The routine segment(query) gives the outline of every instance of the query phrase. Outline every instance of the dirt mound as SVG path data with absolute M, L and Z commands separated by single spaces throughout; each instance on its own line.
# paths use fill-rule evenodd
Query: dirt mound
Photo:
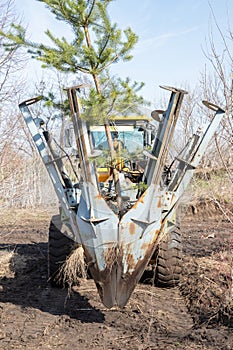
M 233 327 L 233 300 L 232 277 L 232 261 L 228 262 L 231 258 L 227 256 L 225 261 L 220 258 L 211 256 L 210 258 L 203 257 L 198 259 L 192 258 L 185 261 L 182 280 L 180 287 L 183 295 L 188 302 L 188 308 L 192 315 L 196 324 L 205 323 L 210 324 L 221 323 L 230 327 Z
M 233 327 L 233 231 L 233 225 L 223 217 L 219 216 L 215 216 L 208 219 L 207 217 L 201 221 L 200 216 L 197 221 L 192 217 L 187 220 L 183 228 L 184 252 L 184 262 L 182 278 L 180 285 L 180 289 L 187 302 L 187 306 L 193 318 L 196 325 L 205 324 L 211 325 L 218 324 Z

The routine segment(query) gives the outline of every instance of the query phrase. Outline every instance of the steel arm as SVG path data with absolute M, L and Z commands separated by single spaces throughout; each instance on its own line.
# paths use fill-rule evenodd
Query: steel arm
M 152 184 L 159 185 L 161 181 L 161 178 L 165 164 L 168 152 L 174 132 L 180 110 L 182 102 L 184 96 L 187 92 L 183 90 L 167 87 L 161 87 L 167 90 L 171 91 L 170 99 L 167 110 L 163 114 L 163 118 L 160 122 L 158 133 L 152 149 L 151 156 L 148 160 L 147 165 L 145 169 L 143 181 L 145 181 L 148 185 Z
M 19 104 L 19 107 L 26 124 L 33 139 L 36 147 L 43 162 L 45 166 L 53 185 L 53 187 L 60 203 L 64 215 L 67 220 L 63 221 L 71 228 L 72 235 L 74 240 L 80 243 L 81 239 L 76 222 L 75 215 L 74 207 L 77 203 L 76 204 L 76 199 L 73 195 L 71 184 L 63 170 L 62 162 L 60 158 L 54 152 L 51 144 L 51 140 L 46 130 L 41 133 L 39 130 L 40 122 L 38 123 L 38 118 L 33 118 L 30 110 L 29 106 L 39 101 L 41 99 L 38 97 L 31 99 L 25 101 Z M 67 182 L 69 182 L 68 188 L 66 188 Z
M 221 108 L 207 101 L 202 102 L 209 108 L 215 111 L 215 114 L 211 122 L 206 129 L 202 137 L 198 134 L 194 135 L 187 147 L 184 155 L 183 159 L 177 158 L 179 163 L 176 171 L 167 189 L 167 193 L 170 194 L 169 207 L 170 207 L 168 211 L 165 211 L 163 219 L 167 219 L 173 215 L 174 210 L 177 206 L 179 200 L 183 194 L 190 182 L 193 176 L 194 172 L 200 161 L 210 141 L 217 129 L 224 115 L 225 111 Z

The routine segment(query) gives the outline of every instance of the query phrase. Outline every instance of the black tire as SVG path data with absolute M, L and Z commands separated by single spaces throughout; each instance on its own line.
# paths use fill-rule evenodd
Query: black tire
M 157 250 L 157 257 L 155 273 L 155 284 L 159 287 L 165 288 L 169 288 L 177 286 L 179 282 L 182 271 L 182 249 L 180 233 L 177 227 L 175 229 L 169 232 L 161 242 Z
M 60 271 L 61 267 L 68 257 L 72 252 L 75 248 L 75 244 L 73 240 L 62 233 L 61 229 L 62 225 L 61 222 L 60 215 L 55 215 L 52 219 L 50 223 L 49 231 L 48 250 L 48 274 L 50 283 L 54 286 L 62 286 L 62 277 Z

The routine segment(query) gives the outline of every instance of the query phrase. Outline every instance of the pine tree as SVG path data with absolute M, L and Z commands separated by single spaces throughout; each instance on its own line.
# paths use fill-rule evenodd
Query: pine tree
M 33 42 L 26 38 L 26 31 L 22 26 L 12 24 L 12 29 L 11 33 L 0 33 L 11 40 L 12 45 L 23 46 L 27 48 L 32 57 L 42 62 L 42 67 L 48 68 L 52 67 L 62 72 L 71 72 L 75 73 L 80 72 L 89 75 L 93 81 L 93 85 L 89 90 L 88 97 L 82 102 L 85 108 L 86 116 L 90 121 L 95 122 L 99 119 L 99 122 L 106 121 L 109 115 L 113 113 L 124 113 L 128 110 L 133 111 L 139 104 L 143 103 L 143 98 L 138 95 L 138 91 L 142 88 L 143 83 L 131 82 L 129 78 L 125 80 L 111 76 L 109 72 L 109 68 L 111 64 L 121 61 L 128 61 L 132 59 L 131 51 L 136 43 L 138 38 L 129 27 L 123 31 L 118 29 L 116 23 L 112 24 L 108 15 L 108 6 L 114 0 L 36 0 L 43 3 L 55 16 L 58 21 L 64 22 L 69 26 L 73 33 L 73 39 L 69 43 L 65 37 L 59 38 L 52 34 L 50 30 L 46 30 L 46 34 L 52 42 L 51 46 Z
M 144 83 L 131 82 L 129 78 L 125 80 L 111 76 L 109 72 L 109 68 L 112 64 L 121 61 L 128 61 L 132 59 L 131 51 L 138 40 L 138 38 L 129 27 L 124 30 L 120 30 L 115 23 L 111 23 L 108 13 L 108 6 L 114 0 L 36 0 L 43 3 L 55 16 L 57 20 L 66 23 L 72 31 L 73 35 L 73 39 L 69 43 L 65 37 L 58 38 L 47 29 L 46 34 L 52 42 L 52 46 L 33 42 L 26 38 L 26 29 L 19 25 L 12 24 L 12 31 L 7 33 L 0 32 L 11 41 L 11 46 L 19 46 L 27 48 L 32 57 L 42 62 L 42 66 L 47 68 L 52 67 L 62 72 L 76 73 L 79 72 L 89 75 L 93 80 L 93 84 L 89 91 L 88 95 L 82 102 L 84 112 L 83 117 L 88 119 L 89 123 L 99 123 L 104 124 L 110 151 L 110 156 L 113 161 L 114 153 L 108 118 L 113 113 L 125 113 L 137 110 L 137 106 L 145 101 L 138 94 Z

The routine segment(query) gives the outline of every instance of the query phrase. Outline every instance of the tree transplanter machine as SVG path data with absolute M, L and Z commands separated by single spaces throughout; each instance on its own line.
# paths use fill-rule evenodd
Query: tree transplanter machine
M 58 154 L 54 146 L 53 136 L 46 129 L 41 118 L 34 117 L 30 106 L 41 98 L 33 98 L 20 103 L 19 107 L 38 151 L 50 177 L 60 205 L 59 224 L 55 222 L 51 223 L 53 231 L 49 244 L 51 249 L 50 254 L 51 276 L 55 273 L 63 257 L 71 254 L 71 242 L 83 247 L 85 262 L 89 272 L 96 284 L 101 300 L 106 307 L 125 306 L 131 294 L 150 261 L 155 261 L 155 283 L 166 287 L 178 284 L 182 263 L 180 253 L 180 236 L 176 221 L 176 211 L 181 197 L 188 185 L 211 139 L 218 127 L 225 111 L 213 104 L 203 100 L 205 105 L 213 111 L 213 118 L 204 132 L 199 131 L 193 135 L 178 156 L 167 166 L 168 155 L 185 91 L 179 89 L 162 86 L 171 93 L 166 111 L 156 110 L 151 113 L 151 121 L 135 120 L 124 118 L 124 122 L 116 117 L 111 130 L 117 132 L 118 140 L 122 139 L 122 147 L 116 153 L 116 157 L 107 164 L 99 165 L 98 159 L 106 159 L 106 152 L 109 152 L 109 145 L 103 147 L 106 136 L 103 130 L 98 132 L 91 128 L 82 117 L 78 94 L 79 87 L 67 88 L 77 152 L 77 168 L 75 183 L 63 165 L 67 153 Z M 147 141 L 152 133 L 154 140 L 149 151 Z M 64 240 L 57 238 L 56 245 L 53 245 L 55 230 Z M 157 132 L 154 127 L 156 121 L 158 123 Z M 56 249 L 62 253 L 56 254 Z

